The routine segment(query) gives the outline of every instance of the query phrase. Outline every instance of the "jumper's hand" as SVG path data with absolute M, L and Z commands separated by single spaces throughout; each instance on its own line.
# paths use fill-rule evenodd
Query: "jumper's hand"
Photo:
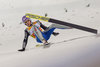
M 18 51 L 25 51 L 25 48 L 21 48 L 23 49 L 19 49 Z

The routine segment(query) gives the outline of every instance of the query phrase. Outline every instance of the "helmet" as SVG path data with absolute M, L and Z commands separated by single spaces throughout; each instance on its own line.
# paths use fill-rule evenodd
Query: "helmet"
M 22 20 L 23 23 L 27 21 L 28 20 L 30 20 L 30 18 L 27 18 L 25 15 L 24 17 L 23 15 Z

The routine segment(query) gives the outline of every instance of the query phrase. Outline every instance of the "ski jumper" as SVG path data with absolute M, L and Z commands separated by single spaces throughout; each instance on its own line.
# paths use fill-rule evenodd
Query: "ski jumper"
M 28 36 L 30 36 L 34 38 L 35 38 L 38 43 L 42 43 L 43 38 L 44 39 L 46 40 L 50 39 L 50 37 L 53 32 L 56 28 L 65 29 L 70 29 L 70 27 L 62 25 L 57 24 L 53 24 L 51 25 L 43 31 L 42 27 L 41 29 L 42 25 L 40 22 L 35 22 L 34 21 L 33 26 L 29 27 L 28 26 L 25 30 L 25 36 L 23 42 L 23 48 L 25 48 L 27 44 L 28 38 Z

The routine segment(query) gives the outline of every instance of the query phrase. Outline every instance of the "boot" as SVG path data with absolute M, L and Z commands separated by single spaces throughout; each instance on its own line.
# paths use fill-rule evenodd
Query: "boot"
M 59 33 L 55 32 L 51 33 L 55 36 L 59 35 Z

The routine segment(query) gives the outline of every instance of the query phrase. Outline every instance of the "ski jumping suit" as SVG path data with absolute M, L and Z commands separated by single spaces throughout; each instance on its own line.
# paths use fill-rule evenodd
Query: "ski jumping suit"
M 35 40 L 40 43 L 42 43 L 42 40 L 45 39 L 47 41 L 50 37 L 53 32 L 56 28 L 65 29 L 70 29 L 70 27 L 62 25 L 57 24 L 53 24 L 48 27 L 48 28 L 43 25 L 43 24 L 38 21 L 36 21 L 36 23 L 35 21 L 31 27 L 27 27 L 25 30 L 25 34 L 23 42 L 23 46 L 21 47 L 25 48 L 27 44 L 28 38 L 30 36 L 37 39 Z M 44 28 L 44 32 L 43 30 Z M 43 29 L 42 30 L 42 28 L 43 28 Z

